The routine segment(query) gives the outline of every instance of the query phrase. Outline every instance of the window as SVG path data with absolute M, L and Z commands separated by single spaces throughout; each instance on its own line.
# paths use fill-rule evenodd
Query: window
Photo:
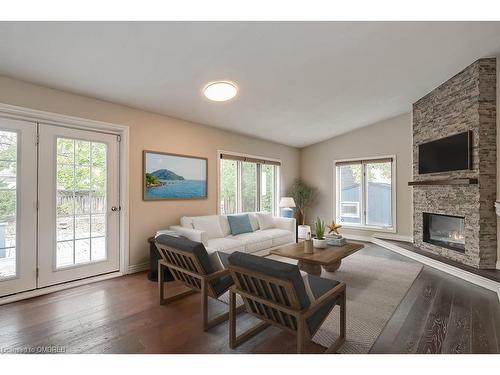
M 266 211 L 276 215 L 278 212 L 277 202 L 279 201 L 278 193 L 279 189 L 278 185 L 280 162 L 271 160 L 259 159 L 252 157 L 246 157 L 239 155 L 224 153 L 220 153 L 219 176 L 219 210 L 221 214 L 231 214 L 241 212 Z
M 345 226 L 351 226 L 364 228 L 394 231 L 395 227 L 394 218 L 394 189 L 393 178 L 395 165 L 393 157 L 384 158 L 336 162 L 336 202 L 337 222 Z

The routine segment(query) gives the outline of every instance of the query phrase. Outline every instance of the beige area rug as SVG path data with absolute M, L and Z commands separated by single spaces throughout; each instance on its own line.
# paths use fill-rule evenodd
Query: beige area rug
M 374 343 L 422 269 L 422 265 L 415 262 L 389 259 L 370 253 L 370 249 L 376 250 L 377 246 L 367 245 L 365 249 L 344 259 L 340 268 L 333 273 L 323 271 L 322 277 L 346 282 L 347 288 L 347 336 L 346 343 L 340 348 L 339 352 L 344 353 L 359 354 L 368 353 Z M 325 347 L 330 346 L 339 335 L 339 325 L 340 309 L 336 306 L 314 336 L 313 341 Z M 218 298 L 228 304 L 228 293 Z M 272 256 L 272 258 L 292 262 L 290 259 Z

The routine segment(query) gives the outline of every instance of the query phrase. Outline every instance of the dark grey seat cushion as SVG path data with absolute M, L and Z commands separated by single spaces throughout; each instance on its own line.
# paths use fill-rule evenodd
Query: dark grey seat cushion
M 286 281 L 290 281 L 294 287 L 298 298 L 301 309 L 307 308 L 310 304 L 310 301 L 306 291 L 302 277 L 298 268 L 296 265 L 286 263 L 275 260 L 239 252 L 234 252 L 229 257 L 229 263 L 232 265 L 244 268 Z M 267 291 L 258 291 L 262 296 L 267 298 L 271 297 Z
M 311 275 L 307 275 L 309 286 L 313 295 L 315 299 L 317 299 L 327 292 L 335 287 L 341 283 L 334 280 L 322 278 L 317 276 Z M 320 326 L 326 316 L 335 305 L 338 299 L 335 299 L 325 305 L 319 309 L 305 321 L 312 336 Z
M 221 262 L 224 267 L 224 268 L 228 268 L 229 264 L 229 258 L 230 254 L 218 251 L 217 253 Z
M 212 264 L 205 247 L 202 243 L 193 241 L 183 237 L 177 237 L 166 235 L 161 235 L 156 238 L 156 242 L 164 245 L 169 246 L 187 253 L 191 253 L 195 255 L 206 274 L 211 274 L 217 271 Z M 223 294 L 233 283 L 231 276 L 227 275 L 211 281 L 211 285 L 217 296 Z

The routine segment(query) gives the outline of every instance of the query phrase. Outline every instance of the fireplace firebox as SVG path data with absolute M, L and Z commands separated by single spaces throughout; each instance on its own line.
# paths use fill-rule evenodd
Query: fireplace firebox
M 465 253 L 465 218 L 463 217 L 439 214 L 427 213 L 423 212 L 423 241 L 435 245 L 440 246 L 463 253 Z

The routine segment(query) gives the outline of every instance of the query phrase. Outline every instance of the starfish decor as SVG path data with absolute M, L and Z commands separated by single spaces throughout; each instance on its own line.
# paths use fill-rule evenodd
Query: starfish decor
M 341 225 L 337 225 L 333 220 L 332 223 L 327 225 L 327 226 L 329 229 L 329 234 L 334 233 L 338 235 L 339 235 L 338 229 L 342 227 Z

